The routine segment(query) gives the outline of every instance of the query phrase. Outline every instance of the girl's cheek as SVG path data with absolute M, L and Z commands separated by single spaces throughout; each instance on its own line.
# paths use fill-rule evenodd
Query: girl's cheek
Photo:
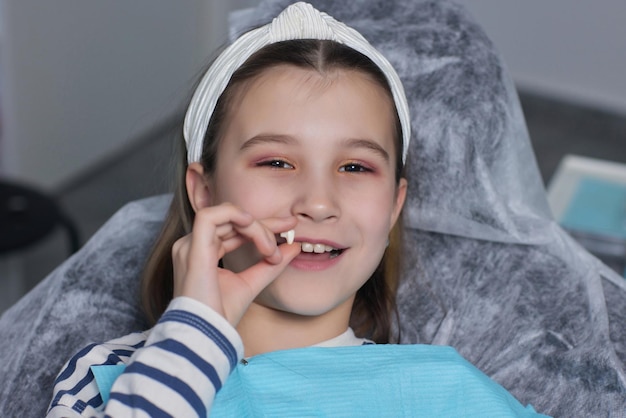
M 282 213 L 288 211 L 290 197 L 292 193 L 284 187 L 273 183 L 254 181 L 247 181 L 244 179 L 233 184 L 229 190 L 222 194 L 223 199 L 242 208 L 257 218 L 276 216 L 287 216 L 289 213 Z

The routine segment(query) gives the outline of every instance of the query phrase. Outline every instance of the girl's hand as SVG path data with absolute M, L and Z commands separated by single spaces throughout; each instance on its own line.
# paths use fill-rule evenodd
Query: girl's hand
M 277 246 L 275 234 L 295 228 L 297 218 L 275 218 L 265 219 L 262 223 L 243 210 L 229 203 L 219 205 L 202 209 L 196 213 L 192 232 L 175 242 L 172 249 L 174 273 L 174 296 L 185 296 L 193 298 L 204 303 L 225 317 L 235 327 L 248 307 L 260 292 L 277 277 L 300 251 L 300 246 L 296 244 Z M 251 241 L 263 258 L 257 263 L 238 274 L 217 266 L 222 256 Z

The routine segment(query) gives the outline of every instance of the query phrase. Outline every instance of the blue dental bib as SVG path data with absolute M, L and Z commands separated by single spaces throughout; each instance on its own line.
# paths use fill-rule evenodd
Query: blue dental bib
M 366 345 L 353 347 L 324 348 L 314 347 L 273 352 L 253 357 L 246 361 L 239 363 L 216 397 L 210 412 L 210 417 L 415 417 L 540 417 L 531 406 L 524 407 L 508 392 L 464 359 L 451 347 L 420 345 Z M 93 371 L 105 403 L 115 377 L 123 372 L 124 366 L 93 366 Z

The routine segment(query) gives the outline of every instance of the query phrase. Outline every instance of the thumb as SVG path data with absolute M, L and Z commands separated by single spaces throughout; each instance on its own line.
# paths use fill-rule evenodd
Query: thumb
M 278 247 L 282 255 L 282 260 L 277 264 L 271 264 L 263 260 L 240 273 L 240 277 L 247 283 L 251 291 L 252 301 L 259 293 L 279 276 L 293 259 L 301 252 L 301 246 L 298 242 L 293 244 L 283 244 Z

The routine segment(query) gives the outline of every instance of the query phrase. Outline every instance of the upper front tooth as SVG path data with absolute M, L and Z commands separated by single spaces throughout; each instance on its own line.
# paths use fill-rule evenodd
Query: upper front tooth
M 314 252 L 317 253 L 324 253 L 325 251 L 325 245 L 323 244 L 315 244 L 314 247 Z
M 330 252 L 334 250 L 334 248 L 330 246 L 323 244 L 316 243 L 316 244 L 311 243 L 307 242 L 302 242 L 301 244 L 301 248 L 303 252 L 307 252 L 309 253 L 313 252 L 318 253 Z

